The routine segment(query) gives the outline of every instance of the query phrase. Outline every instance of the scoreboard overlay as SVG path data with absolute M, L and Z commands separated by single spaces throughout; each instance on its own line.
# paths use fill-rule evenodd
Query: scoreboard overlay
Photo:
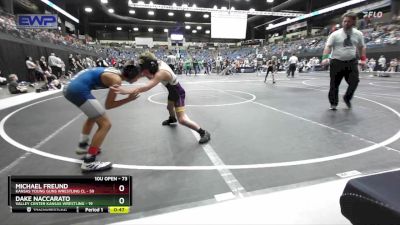
M 110 213 L 114 214 L 128 213 L 132 204 L 132 180 L 131 176 L 111 176 L 8 176 L 8 204 L 12 213 Z

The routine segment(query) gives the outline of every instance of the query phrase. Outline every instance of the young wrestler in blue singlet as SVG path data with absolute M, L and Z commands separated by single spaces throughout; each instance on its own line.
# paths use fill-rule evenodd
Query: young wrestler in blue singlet
M 111 127 L 111 123 L 105 112 L 105 109 L 110 109 L 120 106 L 134 100 L 138 97 L 138 94 L 132 94 L 124 99 L 116 101 L 116 95 L 113 91 L 109 90 L 105 103 L 105 108 L 100 103 L 90 92 L 95 89 L 108 88 L 114 85 L 121 85 L 122 80 L 130 83 L 135 82 L 138 77 L 138 70 L 133 61 L 128 61 L 124 66 L 122 71 L 112 68 L 98 67 L 84 70 L 75 75 L 69 84 L 65 87 L 63 91 L 65 98 L 79 108 L 88 118 L 83 126 L 78 149 L 77 148 L 76 154 L 85 154 L 81 168 L 83 172 L 97 171 L 110 169 L 112 164 L 108 162 L 95 161 L 96 155 L 100 153 L 100 148 L 108 132 Z M 95 133 L 89 147 L 89 135 L 95 123 L 99 126 Z
M 147 77 L 150 81 L 145 85 L 141 87 L 133 89 L 125 89 L 118 85 L 111 87 L 116 93 L 125 94 L 138 94 L 147 91 L 161 83 L 168 89 L 168 102 L 167 107 L 170 117 L 161 124 L 164 125 L 169 125 L 177 122 L 193 130 L 197 131 L 200 135 L 199 144 L 207 143 L 210 139 L 210 134 L 189 118 L 186 114 L 184 109 L 185 103 L 185 92 L 177 79 L 177 77 L 170 67 L 164 61 L 158 61 L 154 54 L 147 52 L 142 54 L 141 54 L 138 61 L 140 69 L 140 77 L 143 76 Z

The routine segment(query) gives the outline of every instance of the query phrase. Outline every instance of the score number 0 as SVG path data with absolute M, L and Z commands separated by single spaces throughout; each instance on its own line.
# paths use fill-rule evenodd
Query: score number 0
M 120 192 L 124 192 L 125 190 L 125 186 L 123 185 L 119 185 L 118 189 Z M 125 202 L 125 200 L 122 196 L 121 199 L 120 197 L 118 201 L 119 203 L 119 204 L 123 205 Z

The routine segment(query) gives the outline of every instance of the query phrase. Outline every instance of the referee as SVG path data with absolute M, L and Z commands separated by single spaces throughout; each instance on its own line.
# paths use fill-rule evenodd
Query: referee
M 354 28 L 358 16 L 352 12 L 347 12 L 342 17 L 342 28 L 334 32 L 328 37 L 324 51 L 323 50 L 322 64 L 326 66 L 329 62 L 329 58 L 331 58 L 330 65 L 330 82 L 329 99 L 331 106 L 330 110 L 336 110 L 338 103 L 339 86 L 343 78 L 344 77 L 349 86 L 343 98 L 343 100 L 349 109 L 351 108 L 351 100 L 358 85 L 359 81 L 359 76 L 357 54 L 357 49 L 360 56 L 362 66 L 366 64 L 366 48 L 362 32 Z

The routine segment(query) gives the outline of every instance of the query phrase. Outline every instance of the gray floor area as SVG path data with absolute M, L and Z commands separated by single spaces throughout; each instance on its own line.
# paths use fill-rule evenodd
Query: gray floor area
M 400 77 L 381 78 L 363 75 L 353 103 L 353 109 L 348 110 L 341 100 L 338 111 L 330 111 L 327 96 L 329 81 L 327 73 L 298 74 L 293 78 L 286 78 L 285 74 L 279 74 L 277 83 L 273 85 L 270 80 L 263 84 L 263 77 L 252 74 L 229 76 L 180 76 L 180 80 L 187 93 L 186 108 L 188 116 L 210 132 L 213 138 L 206 147 L 198 144 L 196 138 L 190 130 L 182 126 L 162 127 L 160 122 L 168 117 L 165 105 L 160 105 L 166 101 L 166 89 L 160 86 L 142 95 L 136 101 L 122 107 L 108 111 L 113 126 L 103 146 L 103 152 L 99 158 L 119 164 L 132 165 L 131 169 L 116 168 L 99 174 L 131 175 L 133 179 L 133 206 L 129 215 L 119 216 L 84 214 L 11 214 L 7 206 L 7 188 L 0 189 L 0 217 L 3 224 L 93 224 L 126 220 L 207 204 L 216 204 L 215 195 L 230 192 L 246 196 L 301 186 L 340 178 L 336 174 L 354 170 L 366 173 L 398 168 L 400 164 L 400 113 Z M 60 94 L 47 97 L 48 101 L 40 102 L 13 114 L 4 124 L 5 133 L 20 144 L 60 156 L 79 158 L 74 152 L 84 118 L 76 108 L 65 100 Z M 5 188 L 8 175 L 81 175 L 79 165 L 26 152 L 0 138 L 0 184 Z M 1 120 L 22 106 L 18 106 L 0 111 Z M 94 94 L 100 99 L 104 99 L 106 91 L 98 91 Z M 166 166 L 164 170 L 154 170 L 153 166 Z M 214 169 L 214 165 L 225 166 L 223 170 Z M 341 93 L 348 85 L 343 80 Z M 135 166 L 150 166 L 138 170 Z M 229 180 L 223 175 L 229 173 Z M 384 146 L 374 148 L 375 144 Z

